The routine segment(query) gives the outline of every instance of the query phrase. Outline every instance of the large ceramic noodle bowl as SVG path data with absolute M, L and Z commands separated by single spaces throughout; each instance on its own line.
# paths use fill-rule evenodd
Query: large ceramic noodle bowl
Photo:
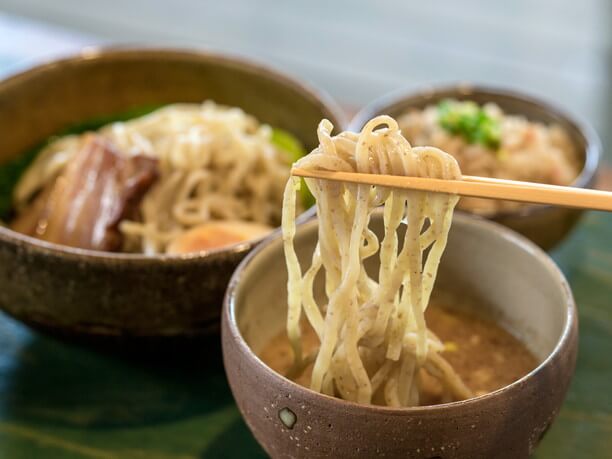
M 153 49 L 87 50 L 81 55 L 44 64 L 0 82 L 0 309 L 29 324 L 64 335 L 112 340 L 118 337 L 138 340 L 197 336 L 218 331 L 220 308 L 230 275 L 248 251 L 280 223 L 283 188 L 289 174 L 290 154 L 317 146 L 316 127 L 322 116 L 342 125 L 342 115 L 328 98 L 277 72 L 240 58 L 193 51 Z

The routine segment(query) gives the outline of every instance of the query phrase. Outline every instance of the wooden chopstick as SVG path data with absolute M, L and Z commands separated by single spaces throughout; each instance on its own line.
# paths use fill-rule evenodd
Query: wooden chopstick
M 291 174 L 296 176 L 371 185 L 454 194 L 465 196 L 513 201 L 606 211 L 612 211 L 612 192 L 535 183 L 471 176 L 465 176 L 460 180 L 453 180 L 387 175 L 327 171 L 321 170 L 307 170 L 300 168 L 293 168 Z

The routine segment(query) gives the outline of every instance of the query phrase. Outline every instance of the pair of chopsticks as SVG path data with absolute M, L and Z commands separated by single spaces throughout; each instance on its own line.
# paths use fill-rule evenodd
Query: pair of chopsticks
M 293 168 L 290 173 L 295 176 L 355 183 L 406 189 L 454 194 L 465 196 L 513 201 L 606 211 L 612 211 L 612 192 L 544 184 L 471 176 L 464 176 L 459 180 L 451 180 L 428 178 L 328 171 L 320 170 L 307 170 L 299 168 Z

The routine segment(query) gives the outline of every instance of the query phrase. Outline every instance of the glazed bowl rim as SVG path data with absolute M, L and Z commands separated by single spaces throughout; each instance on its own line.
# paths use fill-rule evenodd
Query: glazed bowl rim
M 556 117 L 573 126 L 584 139 L 586 146 L 584 150 L 584 165 L 570 186 L 581 188 L 589 188 L 591 183 L 594 179 L 601 161 L 603 145 L 597 132 L 585 118 L 560 106 L 544 97 L 514 88 L 469 82 L 457 82 L 437 85 L 426 85 L 411 89 L 401 88 L 387 93 L 375 99 L 360 109 L 352 118 L 349 123 L 349 130 L 359 131 L 365 123 L 375 115 L 383 113 L 390 108 L 405 106 L 409 100 L 420 101 L 429 99 L 446 94 L 452 98 L 453 94 L 467 96 L 474 93 L 492 97 L 491 102 L 496 103 L 495 97 L 503 97 L 520 103 L 539 107 L 543 111 Z M 484 214 L 479 214 L 459 209 L 457 211 L 484 217 L 497 219 L 523 217 L 527 217 L 552 210 L 553 206 L 547 205 L 526 205 L 516 210 L 510 211 L 500 211 Z
M 277 68 L 241 54 L 203 48 L 189 48 L 154 46 L 110 45 L 112 46 L 87 46 L 78 51 L 47 60 L 39 61 L 0 80 L 0 92 L 61 67 L 70 66 L 80 66 L 93 61 L 129 61 L 134 58 L 149 57 L 183 59 L 187 61 L 206 61 L 232 68 L 239 68 L 253 74 L 261 75 L 277 84 L 294 90 L 321 107 L 335 118 L 343 128 L 348 124 L 345 113 L 329 94 L 309 83 Z M 147 265 L 162 262 L 181 263 L 195 263 L 205 260 L 222 259 L 228 256 L 241 254 L 246 252 L 270 235 L 245 241 L 225 247 L 186 254 L 162 254 L 148 255 L 141 253 L 120 253 L 77 248 L 61 244 L 46 242 L 0 225 L 0 241 L 26 248 L 42 254 L 95 262 Z M 312 206 L 299 215 L 299 221 L 306 221 L 314 215 L 315 210 Z
M 515 389 L 519 388 L 529 380 L 537 376 L 559 356 L 569 343 L 573 328 L 577 323 L 577 312 L 575 302 L 568 281 L 553 260 L 540 248 L 525 237 L 498 223 L 467 214 L 454 214 L 453 224 L 479 229 L 483 228 L 512 243 L 516 249 L 530 254 L 556 279 L 565 301 L 564 307 L 566 311 L 563 329 L 552 351 L 532 370 L 514 382 L 490 393 L 465 400 L 435 405 L 397 408 L 377 405 L 365 405 L 316 392 L 300 385 L 283 376 L 270 368 L 257 356 L 246 342 L 238 326 L 236 314 L 236 293 L 247 268 L 259 254 L 282 236 L 280 229 L 258 246 L 245 257 L 234 272 L 228 286 L 223 302 L 222 319 L 225 325 L 221 327 L 224 336 L 227 328 L 229 335 L 223 337 L 223 353 L 226 354 L 226 339 L 232 340 L 238 348 L 238 354 L 251 361 L 279 384 L 287 386 L 305 397 L 315 397 L 345 409 L 360 410 L 370 414 L 379 413 L 390 415 L 403 415 L 413 413 L 437 413 L 452 409 L 456 409 L 475 404 L 485 403 L 489 400 L 501 397 Z M 308 231 L 317 224 L 318 219 L 314 218 L 298 226 L 296 235 L 301 231 Z

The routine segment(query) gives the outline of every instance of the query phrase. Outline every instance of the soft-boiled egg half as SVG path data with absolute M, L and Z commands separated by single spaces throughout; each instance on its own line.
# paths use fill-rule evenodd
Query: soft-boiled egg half
M 212 250 L 236 244 L 242 242 L 263 237 L 270 233 L 273 229 L 272 227 L 259 223 L 239 221 L 212 221 L 198 226 L 187 231 L 171 241 L 166 250 L 167 254 L 184 254 Z

